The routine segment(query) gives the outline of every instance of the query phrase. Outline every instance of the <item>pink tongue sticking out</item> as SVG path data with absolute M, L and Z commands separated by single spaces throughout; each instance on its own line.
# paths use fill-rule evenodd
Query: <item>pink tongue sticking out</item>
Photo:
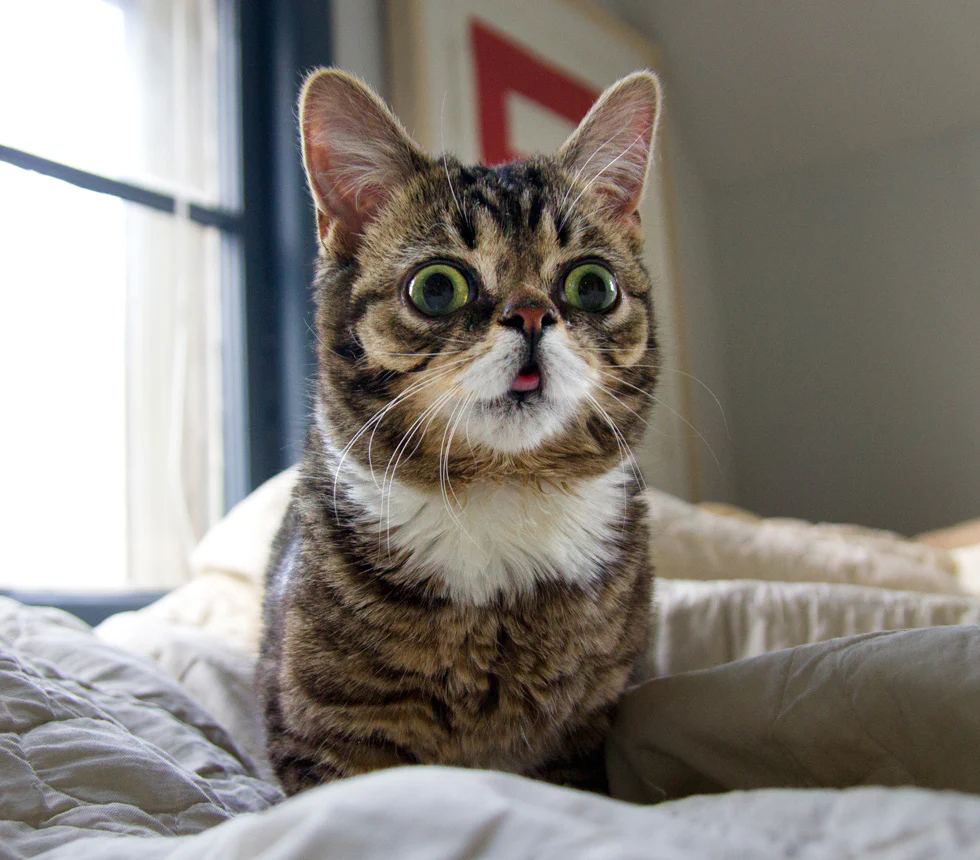
M 511 391 L 518 392 L 526 392 L 538 389 L 540 382 L 540 372 L 535 368 L 527 372 L 521 372 L 517 374 L 511 386 Z

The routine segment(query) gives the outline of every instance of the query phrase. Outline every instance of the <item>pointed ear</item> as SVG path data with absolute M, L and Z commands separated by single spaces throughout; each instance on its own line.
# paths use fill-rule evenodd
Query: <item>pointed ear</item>
M 317 209 L 319 235 L 325 244 L 338 245 L 345 253 L 355 253 L 367 226 L 391 198 L 393 190 L 405 182 L 422 167 L 425 157 L 383 102 L 370 88 L 353 77 L 337 70 L 323 69 L 311 73 L 303 88 L 299 104 L 304 166 Z
M 606 89 L 575 131 L 558 151 L 558 156 L 570 172 L 593 190 L 609 198 L 611 210 L 618 217 L 637 219 L 636 212 L 642 196 L 660 111 L 660 84 L 652 72 L 635 72 Z

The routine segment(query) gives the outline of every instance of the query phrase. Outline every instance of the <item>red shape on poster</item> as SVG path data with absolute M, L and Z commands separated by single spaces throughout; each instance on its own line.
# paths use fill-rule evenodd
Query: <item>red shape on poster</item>
M 598 92 L 572 77 L 561 69 L 547 63 L 519 44 L 514 42 L 475 19 L 470 20 L 470 32 L 475 61 L 481 157 L 484 164 L 493 165 L 515 160 L 521 157 L 512 144 L 505 101 L 507 92 L 517 92 L 576 124 L 584 117 L 598 96 Z

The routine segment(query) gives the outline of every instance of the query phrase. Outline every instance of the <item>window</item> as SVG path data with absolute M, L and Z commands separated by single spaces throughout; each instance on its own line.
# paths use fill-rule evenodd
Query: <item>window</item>
M 0 0 L 0 349 L 4 410 L 0 434 L 0 469 L 7 501 L 0 558 L 0 587 L 67 590 L 164 589 L 187 579 L 189 552 L 207 528 L 246 490 L 245 365 L 242 350 L 242 214 L 238 125 L 237 8 L 221 0 Z
M 133 606 L 187 578 L 189 552 L 209 525 L 253 487 L 297 459 L 309 413 L 309 378 L 313 365 L 311 281 L 315 230 L 297 145 L 295 99 L 305 71 L 331 62 L 330 0 L 0 0 L 0 361 L 4 410 L 0 427 L 0 473 L 7 499 L 0 548 L 0 586 L 31 602 L 55 602 L 94 623 L 112 611 Z

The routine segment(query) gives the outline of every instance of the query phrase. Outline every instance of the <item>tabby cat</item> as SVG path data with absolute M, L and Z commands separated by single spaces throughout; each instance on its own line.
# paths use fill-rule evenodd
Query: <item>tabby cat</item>
M 599 791 L 605 786 L 602 746 L 616 703 L 647 640 L 653 575 L 647 554 L 646 516 L 631 446 L 639 439 L 658 364 L 650 280 L 641 262 L 640 201 L 659 116 L 659 85 L 651 73 L 637 72 L 609 88 L 558 152 L 491 168 L 424 154 L 373 91 L 343 72 L 322 69 L 308 78 L 300 102 L 303 155 L 317 213 L 320 250 L 315 284 L 318 357 L 314 420 L 294 495 L 277 540 L 267 581 L 259 678 L 271 762 L 287 792 L 385 767 L 419 763 L 497 769 Z

